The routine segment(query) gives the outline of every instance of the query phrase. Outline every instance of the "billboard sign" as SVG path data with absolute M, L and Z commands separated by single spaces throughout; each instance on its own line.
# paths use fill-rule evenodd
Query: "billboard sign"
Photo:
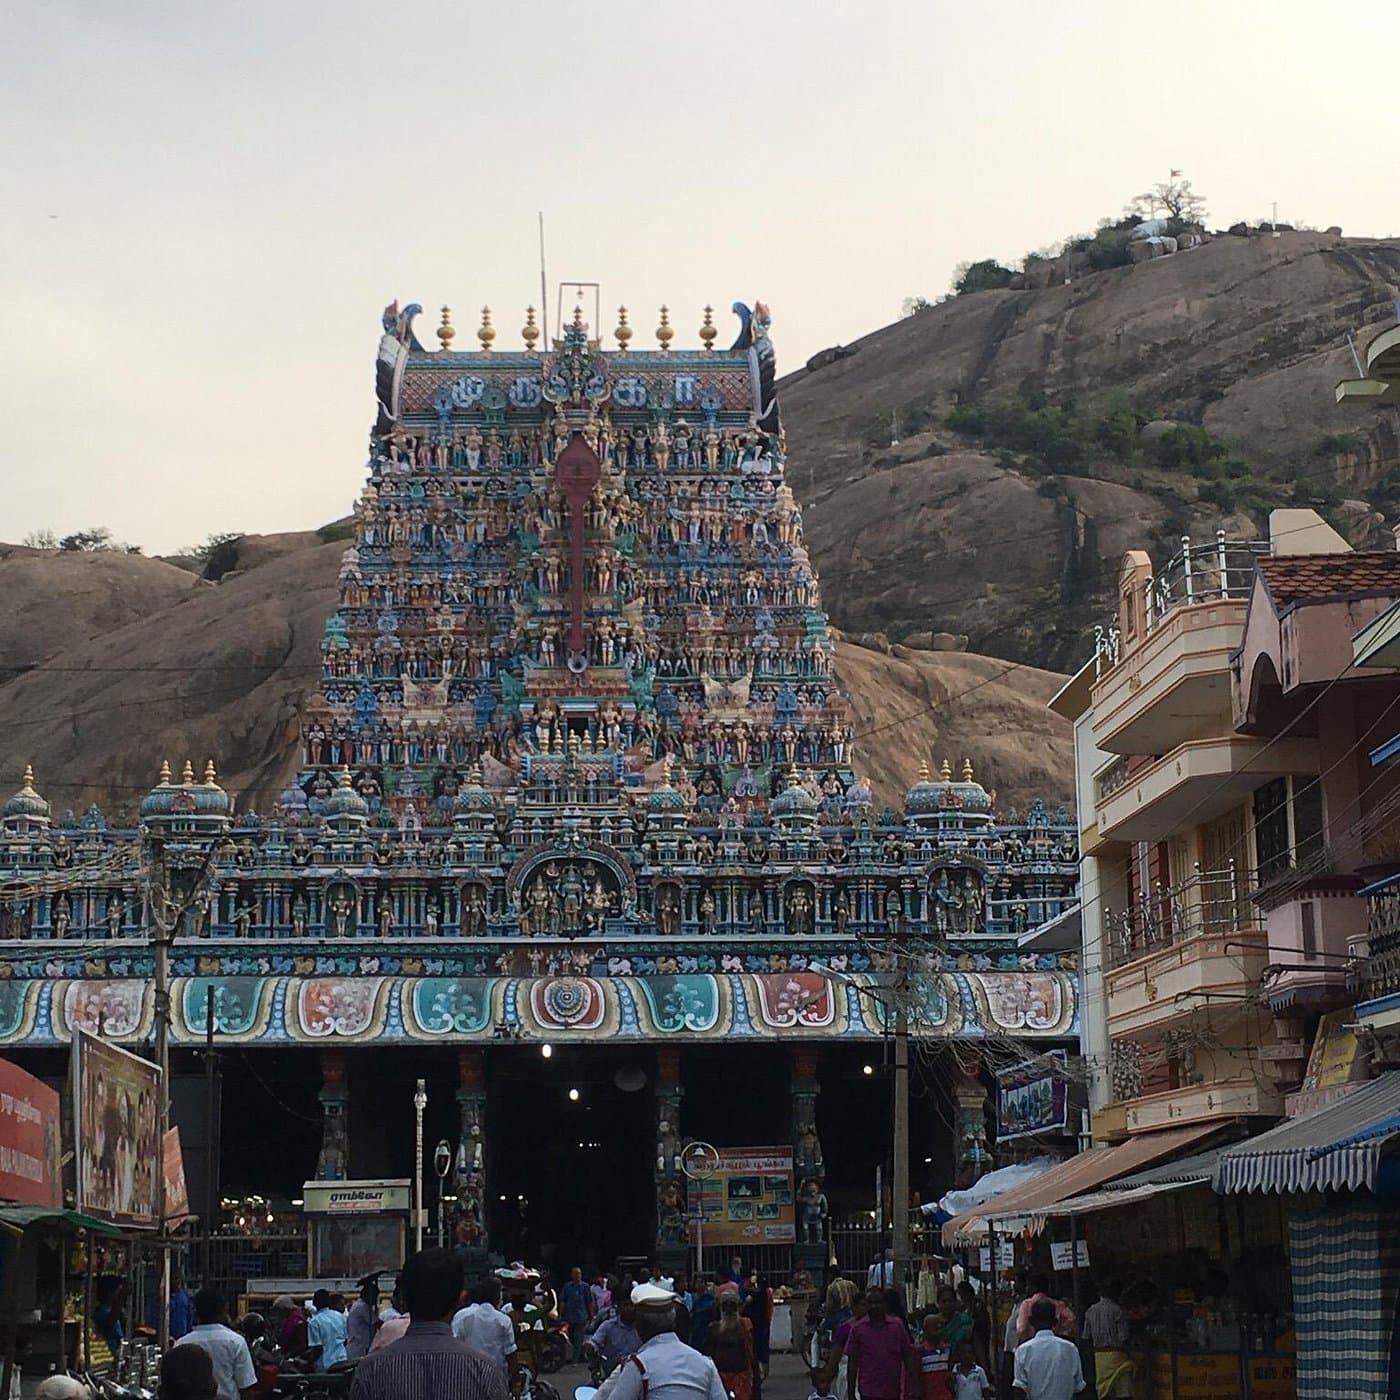
M 185 1176 L 180 1136 L 178 1127 L 172 1127 L 165 1132 L 163 1148 L 163 1166 L 165 1181 L 165 1223 L 167 1231 L 177 1231 L 190 1219 L 187 1184 Z
M 689 1196 L 692 1242 L 702 1221 L 704 1245 L 747 1245 L 792 1243 L 796 1240 L 793 1153 L 791 1148 L 720 1149 L 716 1169 L 689 1181 Z
M 997 1142 L 1048 1132 L 1062 1132 L 1066 1129 L 1068 1103 L 1067 1056 L 1064 1050 L 1053 1050 L 997 1075 Z
M 53 1208 L 62 1208 L 60 1100 L 55 1091 L 7 1061 L 0 1060 L 0 1200 Z
M 77 1200 L 77 1210 L 112 1223 L 137 1228 L 157 1227 L 159 1179 L 164 1160 L 159 1134 L 161 1081 L 158 1066 L 80 1030 L 75 1030 L 73 1064 Z

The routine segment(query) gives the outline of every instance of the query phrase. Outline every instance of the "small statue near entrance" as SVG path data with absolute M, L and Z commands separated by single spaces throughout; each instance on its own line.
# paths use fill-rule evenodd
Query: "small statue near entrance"
M 803 1182 L 798 1194 L 799 1242 L 807 1244 L 821 1244 L 825 1237 L 826 1224 L 829 1214 L 829 1203 L 817 1179 L 808 1176 Z
M 685 1244 L 687 1235 L 684 1213 L 684 1193 L 679 1181 L 674 1178 L 668 1178 L 659 1184 L 657 1191 L 657 1243 L 661 1246 Z

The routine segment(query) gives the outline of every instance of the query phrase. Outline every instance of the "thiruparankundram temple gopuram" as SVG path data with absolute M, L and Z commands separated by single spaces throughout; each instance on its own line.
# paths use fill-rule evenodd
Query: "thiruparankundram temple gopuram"
M 820 1213 L 868 1206 L 889 1129 L 867 1115 L 900 989 L 916 1049 L 915 1184 L 928 1192 L 966 1181 L 989 1165 L 991 1054 L 1076 1043 L 1077 977 L 1071 953 L 1026 952 L 1021 937 L 1074 904 L 1078 862 L 1071 821 L 1035 802 L 1023 817 L 1001 817 L 968 764 L 936 757 L 896 810 L 872 801 L 787 466 L 766 307 L 737 305 L 739 338 L 725 349 L 707 308 L 696 350 L 678 350 L 664 309 L 653 349 L 637 349 L 624 312 L 607 349 L 579 313 L 547 344 L 529 313 L 520 351 L 499 350 L 488 313 L 471 351 L 458 351 L 447 312 L 431 350 L 415 336 L 416 305 L 384 311 L 368 472 L 340 569 L 341 608 L 325 621 L 322 686 L 304 705 L 300 770 L 271 811 L 252 812 L 219 786 L 214 765 L 164 769 L 133 820 L 53 815 L 31 776 L 2 809 L 0 1035 L 9 1056 L 49 1075 L 76 1026 L 124 1044 L 150 1043 L 155 1005 L 143 850 L 159 839 L 180 917 L 172 952 L 175 1072 L 195 1073 L 211 997 L 224 1086 L 223 1155 L 250 1149 L 287 1182 L 410 1174 L 413 1082 L 428 1081 L 429 1141 L 450 1140 L 459 1235 L 513 1252 L 569 1236 L 571 1212 L 606 1221 L 614 1250 L 665 1257 L 683 1248 L 686 1229 L 685 1141 L 785 1147 L 794 1153 L 799 1260 L 821 1267 Z M 897 724 L 870 742 L 901 743 Z

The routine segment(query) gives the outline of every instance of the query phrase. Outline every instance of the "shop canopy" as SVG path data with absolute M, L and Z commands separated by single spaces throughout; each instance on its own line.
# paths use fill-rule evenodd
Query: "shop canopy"
M 1101 1189 L 1047 1206 L 1040 1214 L 1045 1218 L 1077 1216 L 1139 1204 L 1159 1195 L 1197 1187 L 1211 1187 L 1222 1148 L 1217 1147 L 1186 1157 L 1172 1160 L 1108 1183 Z
M 1374 1190 L 1381 1161 L 1400 1135 L 1400 1073 L 1390 1071 L 1329 1106 L 1288 1121 L 1221 1154 L 1214 1180 L 1215 1190 L 1225 1194 L 1249 1192 L 1302 1192 L 1330 1190 Z
M 947 1245 L 985 1238 L 989 1222 L 999 1231 L 1015 1234 L 1027 1229 L 1039 1232 L 1047 1213 L 1046 1208 L 1082 1195 L 1199 1142 L 1220 1129 L 1218 1122 L 1162 1130 L 1134 1136 L 1115 1146 L 1092 1149 L 1069 1158 L 1021 1186 L 1002 1193 L 978 1207 L 945 1223 L 942 1238 Z
M 82 1229 L 105 1234 L 114 1235 L 123 1233 L 119 1227 L 75 1211 L 54 1207 L 18 1204 L 0 1204 L 0 1228 L 8 1227 L 12 1231 L 20 1232 L 35 1224 L 44 1223 L 65 1225 L 74 1229 Z

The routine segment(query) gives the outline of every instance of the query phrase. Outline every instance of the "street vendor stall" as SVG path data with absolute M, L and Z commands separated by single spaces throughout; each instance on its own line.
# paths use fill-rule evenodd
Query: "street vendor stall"
M 303 1185 L 302 1206 L 307 1235 L 307 1278 L 261 1278 L 251 1281 L 243 1296 L 245 1307 L 264 1307 L 281 1293 L 298 1299 L 309 1298 L 319 1288 L 351 1295 L 357 1291 L 361 1278 L 398 1271 L 406 1256 L 408 1223 L 411 1215 L 411 1183 L 406 1178 L 350 1181 L 308 1181 Z
M 1124 1178 L 1105 1189 L 1049 1205 L 1036 1217 L 1056 1261 L 1070 1266 L 1056 1275 L 1057 1291 L 1091 1301 L 1097 1284 L 1116 1278 L 1122 1284 L 1120 1301 L 1131 1321 L 1130 1357 L 1139 1391 L 1160 1400 L 1294 1400 L 1295 1342 L 1284 1211 L 1278 1198 L 1222 1198 L 1211 1189 L 1218 1148 Z

